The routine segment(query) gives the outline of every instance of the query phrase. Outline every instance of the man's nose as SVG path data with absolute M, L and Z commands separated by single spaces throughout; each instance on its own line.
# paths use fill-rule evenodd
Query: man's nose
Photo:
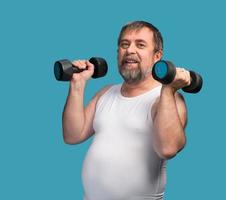
M 127 49 L 127 53 L 135 53 L 136 52 L 136 48 L 135 44 L 131 43 L 128 47 Z

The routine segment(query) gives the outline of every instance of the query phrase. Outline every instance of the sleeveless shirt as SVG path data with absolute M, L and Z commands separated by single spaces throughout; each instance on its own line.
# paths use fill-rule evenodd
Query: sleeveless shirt
M 162 200 L 166 182 L 166 160 L 161 159 L 156 153 L 153 148 L 152 141 L 153 127 L 153 123 L 151 115 L 151 108 L 156 99 L 160 95 L 161 85 L 145 93 L 135 97 L 124 97 L 121 93 L 121 84 L 113 86 L 104 93 L 97 102 L 93 123 L 93 127 L 95 132 L 94 137 L 83 163 L 82 178 L 84 189 L 84 200 L 140 200 L 144 199 L 155 200 Z

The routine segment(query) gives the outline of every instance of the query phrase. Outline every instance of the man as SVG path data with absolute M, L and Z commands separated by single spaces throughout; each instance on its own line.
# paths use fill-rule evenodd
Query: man
M 158 29 L 148 22 L 140 21 L 135 21 L 124 26 L 121 31 L 118 41 L 118 65 L 119 71 L 125 81 L 122 84 L 105 87 L 95 95 L 86 107 L 84 107 L 83 99 L 86 82 L 92 75 L 94 71 L 94 67 L 88 60 L 77 60 L 72 63 L 83 70 L 87 66 L 89 68 L 81 73 L 74 74 L 70 84 L 69 93 L 63 114 L 63 134 L 65 142 L 69 144 L 75 144 L 83 142 L 91 136 L 94 135 L 93 141 L 89 149 L 85 159 L 82 174 L 85 195 L 84 200 L 138 200 L 145 199 L 158 200 L 163 198 L 166 180 L 165 170 L 166 166 L 166 160 L 175 156 L 184 146 L 186 142 L 184 130 L 187 118 L 186 107 L 184 100 L 177 90 L 190 84 L 190 73 L 182 68 L 176 68 L 176 75 L 174 80 L 171 84 L 163 85 L 153 79 L 151 72 L 154 63 L 161 59 L 163 54 L 163 42 L 161 34 Z

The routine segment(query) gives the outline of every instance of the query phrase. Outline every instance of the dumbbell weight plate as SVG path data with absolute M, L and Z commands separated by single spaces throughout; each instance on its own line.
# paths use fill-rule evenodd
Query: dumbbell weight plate
M 153 67 L 152 72 L 153 78 L 158 81 L 162 83 L 163 84 L 168 84 L 172 82 L 174 78 L 176 73 L 174 65 L 169 61 L 159 60 L 161 61 L 156 62 Z
M 189 71 L 190 73 L 191 80 L 191 84 L 190 85 L 183 88 L 181 89 L 185 92 L 190 93 L 197 93 L 201 90 L 203 82 L 202 77 L 197 73 L 193 71 Z
M 54 65 L 54 74 L 56 79 L 62 81 L 67 81 L 71 79 L 73 73 L 73 69 L 72 64 L 69 60 L 65 59 L 57 61 L 56 61 Z

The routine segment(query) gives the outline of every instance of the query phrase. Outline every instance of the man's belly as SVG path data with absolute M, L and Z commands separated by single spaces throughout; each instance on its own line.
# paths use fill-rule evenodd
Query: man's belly
M 83 164 L 82 177 L 84 188 L 85 193 L 87 197 L 92 197 L 92 199 L 96 199 L 101 200 L 103 199 L 108 200 L 113 199 L 111 200 L 129 199 L 128 197 L 136 196 L 141 195 L 149 195 L 156 194 L 158 188 L 160 171 L 160 165 L 156 161 L 158 162 L 158 160 L 155 156 L 151 155 L 151 151 L 148 151 L 144 146 L 146 145 L 132 145 L 127 143 L 123 143 L 123 141 L 109 141 L 105 139 L 96 137 L 94 140 L 88 151 Z

